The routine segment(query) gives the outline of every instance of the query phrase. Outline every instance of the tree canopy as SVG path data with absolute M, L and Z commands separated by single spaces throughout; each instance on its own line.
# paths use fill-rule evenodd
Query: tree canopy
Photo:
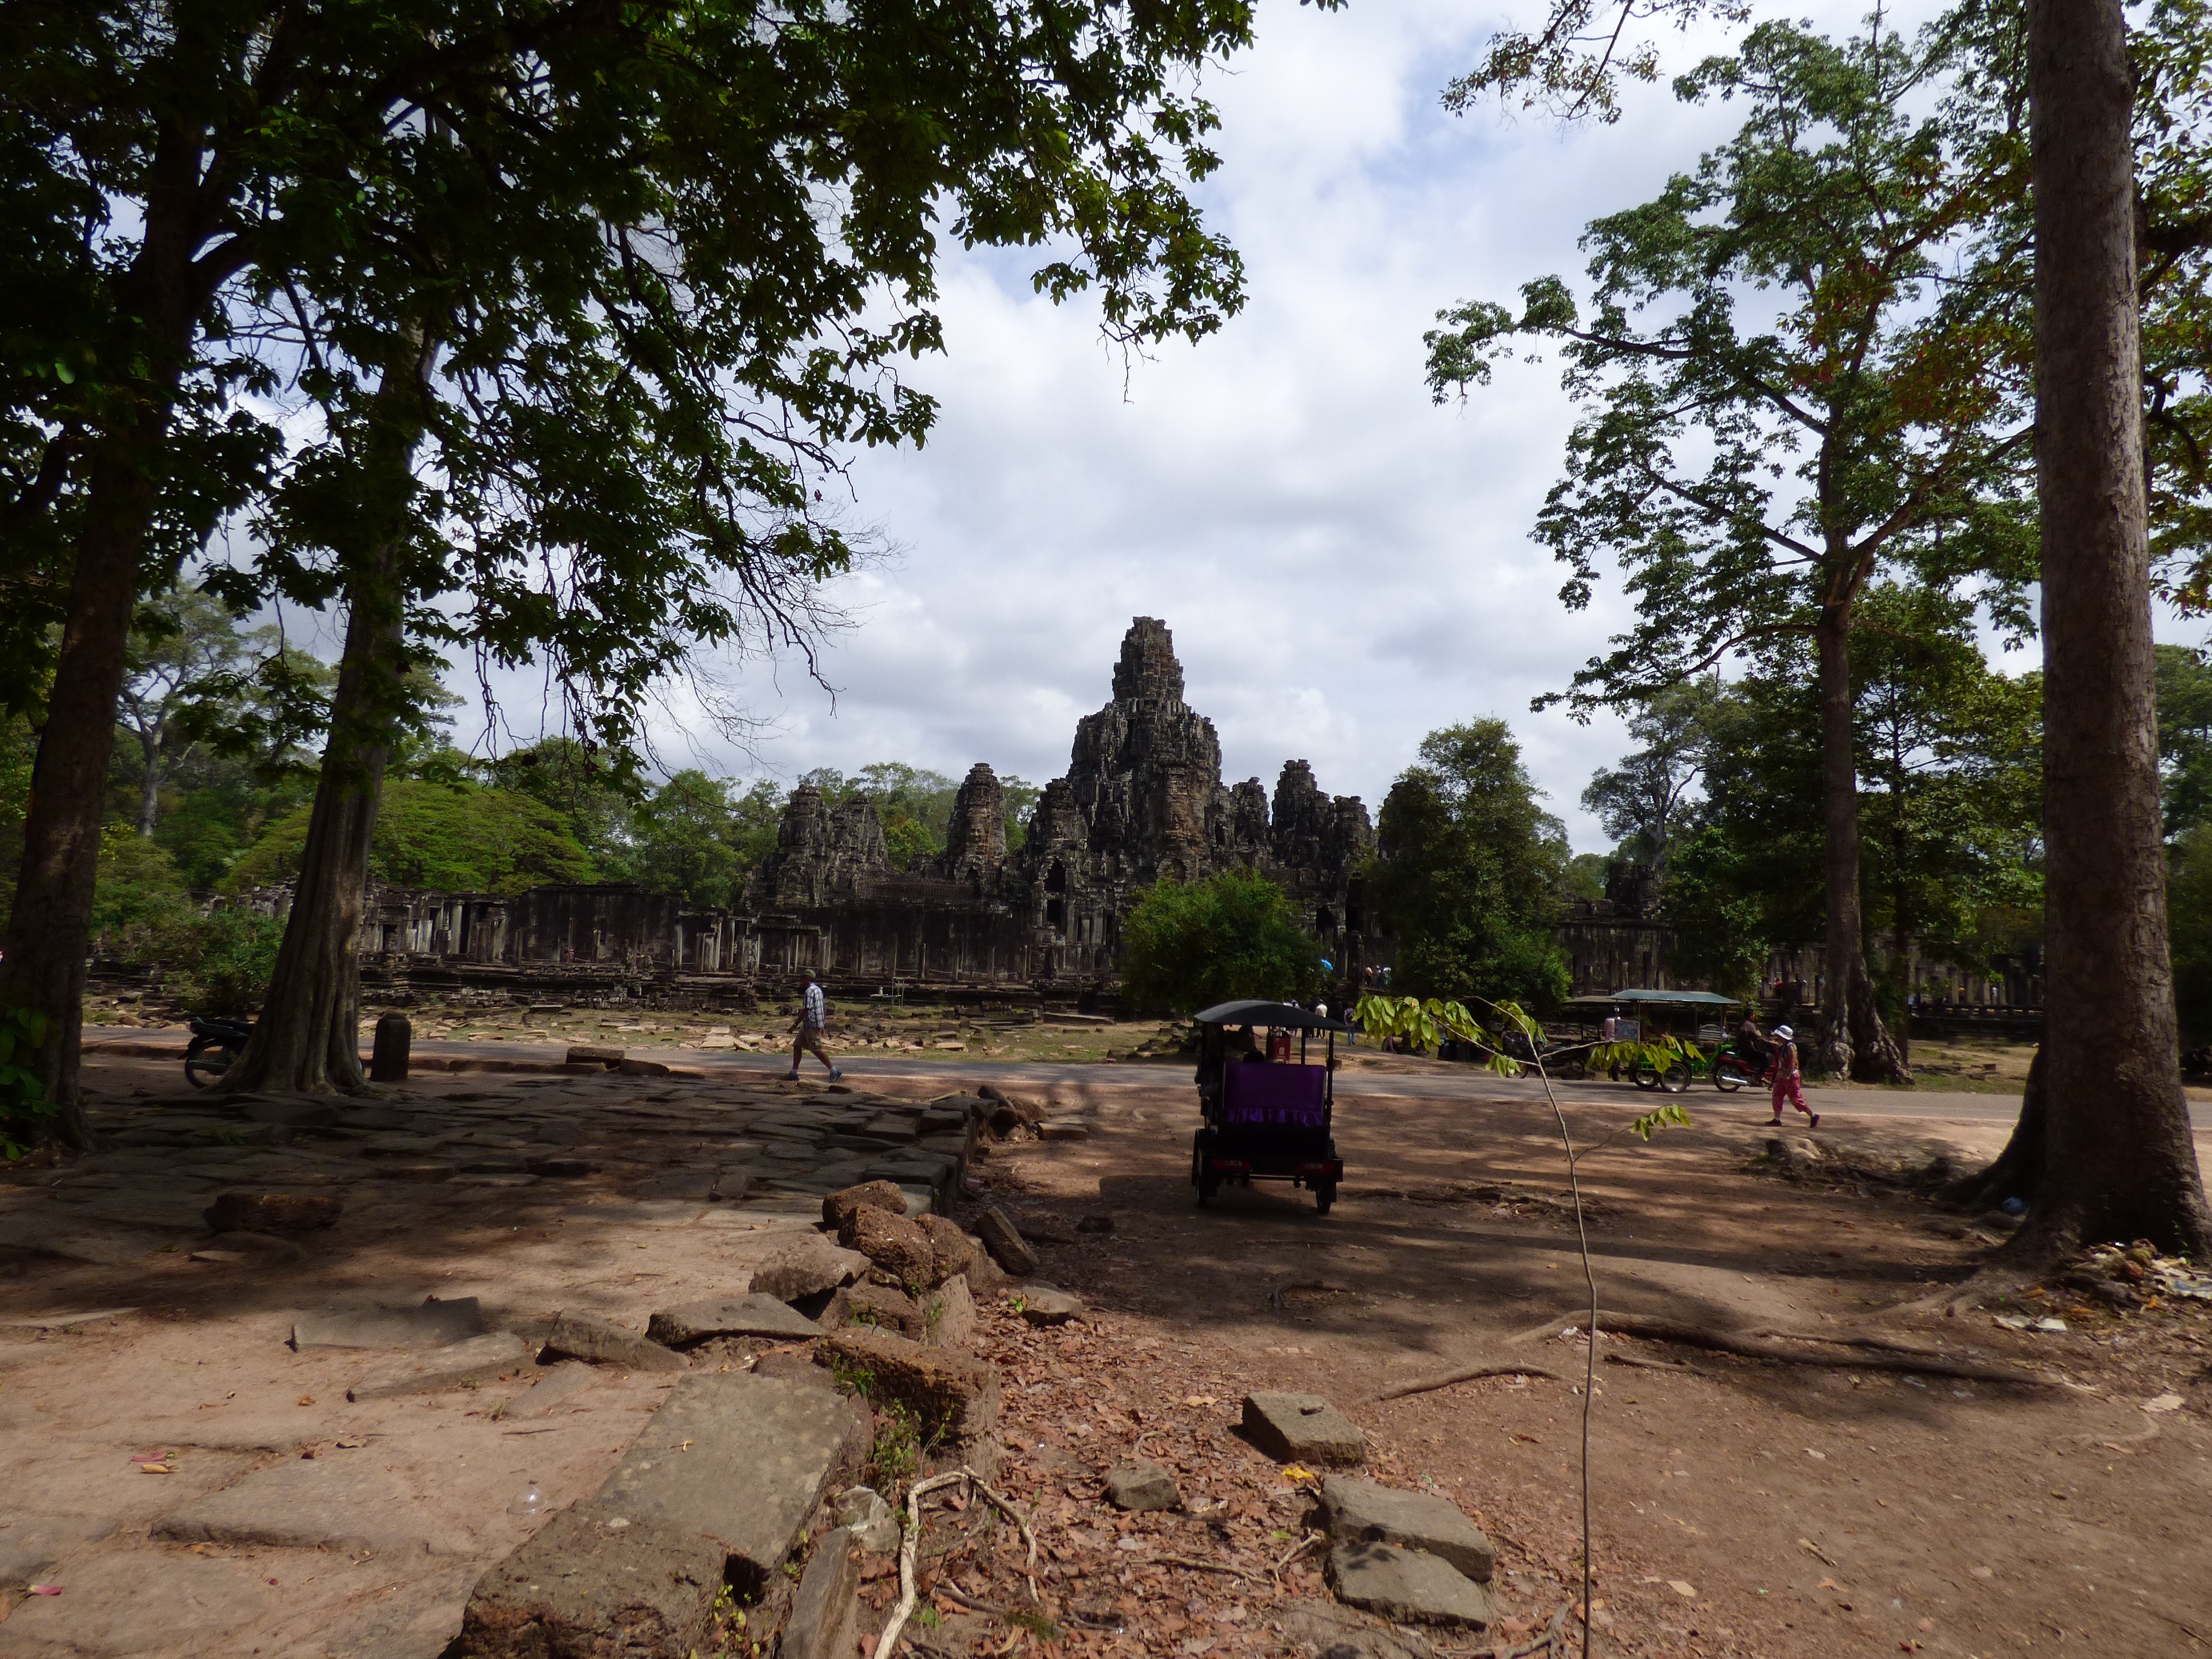
M 1419 747 L 1420 763 L 1401 775 L 1384 799 L 1378 818 L 1376 854 L 1364 875 L 1369 900 L 1397 943 L 1392 989 L 1415 996 L 1514 1002 L 1541 1010 L 1556 1003 L 1569 988 L 1566 963 L 1551 938 L 1567 872 L 1568 852 L 1563 825 L 1546 811 L 1504 721 L 1484 719 L 1431 732 Z

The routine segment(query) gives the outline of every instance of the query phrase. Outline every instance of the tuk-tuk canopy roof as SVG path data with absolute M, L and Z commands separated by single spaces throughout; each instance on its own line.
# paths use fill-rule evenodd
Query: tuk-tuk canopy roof
M 1352 1029 L 1347 1024 L 1294 1005 L 1257 1000 L 1241 1000 L 1223 1003 L 1195 1014 L 1194 1021 L 1201 1024 L 1267 1026 L 1274 1029 L 1348 1032 Z
M 1740 1000 L 1710 992 L 1642 989 L 1622 989 L 1609 994 L 1589 994 L 1569 999 L 1571 1006 L 1595 1006 L 1626 1003 L 1667 1004 L 1696 1006 L 1723 1007 L 1738 1006 Z

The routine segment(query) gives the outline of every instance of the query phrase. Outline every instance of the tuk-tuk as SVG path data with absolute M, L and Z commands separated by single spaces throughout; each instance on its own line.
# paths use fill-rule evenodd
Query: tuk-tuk
M 1313 1191 L 1320 1214 L 1330 1211 L 1344 1172 L 1332 1137 L 1334 1035 L 1351 1027 L 1293 1005 L 1261 1000 L 1237 1000 L 1212 1006 L 1194 1017 L 1200 1041 L 1196 1080 L 1204 1122 L 1194 1136 L 1191 1176 L 1200 1206 L 1206 1206 L 1225 1182 L 1249 1185 L 1255 1180 L 1285 1180 Z M 1309 1042 L 1314 1033 L 1326 1033 L 1326 1052 L 1321 1064 L 1309 1060 Z M 1256 1034 L 1262 1028 L 1268 1033 L 1264 1048 Z M 1297 1058 L 1290 1056 L 1293 1032 Z

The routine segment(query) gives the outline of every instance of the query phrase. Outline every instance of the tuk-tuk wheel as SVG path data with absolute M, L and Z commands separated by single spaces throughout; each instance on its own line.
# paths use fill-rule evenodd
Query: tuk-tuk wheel
M 1318 1185 L 1314 1188 L 1318 1214 L 1328 1215 L 1335 1200 L 1337 1188 L 1334 1182 L 1325 1182 Z
M 1200 1174 L 1197 1187 L 1197 1202 L 1200 1207 L 1207 1206 L 1218 1193 L 1221 1184 L 1219 1177 L 1209 1170 Z

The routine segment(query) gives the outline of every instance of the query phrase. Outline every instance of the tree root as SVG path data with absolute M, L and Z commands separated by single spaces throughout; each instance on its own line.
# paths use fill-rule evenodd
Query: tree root
M 985 1498 L 1016 1523 L 1028 1547 L 1027 1567 L 1031 1598 L 1041 1601 L 1035 1578 L 1037 1543 L 1027 1518 L 1017 1507 L 984 1482 L 972 1469 L 964 1467 L 915 1482 L 908 1492 L 899 1560 L 902 1594 L 879 1637 L 877 1651 L 890 1656 L 904 1627 L 920 1602 L 915 1574 L 915 1558 L 922 1530 L 921 1500 L 925 1495 L 945 1486 L 964 1484 Z
M 1534 1376 L 1553 1381 L 1564 1380 L 1556 1373 L 1543 1367 L 1524 1364 L 1485 1363 L 1417 1380 L 1386 1390 L 1375 1396 L 1372 1403 L 1380 1403 L 1446 1388 L 1463 1382 L 1496 1376 Z
M 2041 1387 L 2065 1387 L 2056 1379 L 2014 1367 L 1961 1361 L 1882 1337 L 1855 1338 L 1806 1333 L 1774 1333 L 1791 1339 L 1789 1342 L 1771 1340 L 1767 1333 L 1730 1331 L 1668 1318 L 1601 1310 L 1596 1318 L 1602 1332 L 1731 1353 L 1766 1362 L 1845 1370 L 1907 1373 L 1968 1381 Z M 1516 1342 L 1562 1329 L 1560 1317 L 1508 1340 Z M 1826 1345 L 1855 1349 L 1844 1354 L 1820 1352 L 1817 1346 L 1796 1345 Z
M 2041 1387 L 2055 1386 L 2051 1379 L 2014 1367 L 1972 1363 L 1916 1352 L 1892 1344 L 1886 1351 L 1836 1354 L 1673 1320 L 1601 1310 L 1600 1328 L 1615 1334 L 1717 1351 L 1769 1362 L 1846 1370 L 1899 1372 L 1978 1382 Z M 1803 1340 L 1826 1341 L 1826 1337 Z

